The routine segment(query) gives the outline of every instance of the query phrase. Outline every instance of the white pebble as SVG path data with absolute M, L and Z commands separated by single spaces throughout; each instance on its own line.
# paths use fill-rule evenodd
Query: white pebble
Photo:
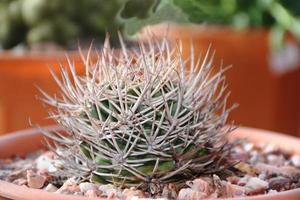
M 178 200 L 182 200 L 187 199 L 190 194 L 190 193 L 195 192 L 190 188 L 185 188 L 181 189 L 178 195 Z
M 275 162 L 278 158 L 279 157 L 273 154 L 271 154 L 267 156 L 267 159 L 269 163 L 274 163 L 274 160 Z
M 248 143 L 244 145 L 244 150 L 248 152 L 252 150 L 254 146 L 252 143 Z
M 268 187 L 269 184 L 267 184 L 269 183 L 256 177 L 251 177 L 248 181 L 245 186 L 246 190 L 251 191 L 260 189 L 264 188 L 264 189 Z
M 266 178 L 266 174 L 262 173 L 260 174 L 259 174 L 258 178 L 262 180 L 265 180 Z
M 49 184 L 43 189 L 46 190 L 48 192 L 55 192 L 59 189 L 57 187 L 51 184 Z
M 257 162 L 259 158 L 259 153 L 257 151 L 253 151 L 249 154 L 251 155 L 250 162 L 250 163 Z
M 36 162 L 36 166 L 38 170 L 47 170 L 47 172 L 53 172 L 57 171 L 56 167 L 54 165 L 53 160 L 48 157 L 50 156 L 45 155 L 41 155 L 41 156 L 37 158 Z
M 277 150 L 276 146 L 271 144 L 270 144 L 266 146 L 263 151 L 265 153 L 271 153 L 275 151 L 276 150 Z
M 85 196 L 92 198 L 93 197 L 98 197 L 98 193 L 100 194 L 101 193 L 96 191 L 96 189 L 92 189 L 87 191 L 86 190 Z
M 122 195 L 126 197 L 126 200 L 132 200 L 132 199 L 137 197 L 138 198 L 144 198 L 144 194 L 141 190 L 133 189 L 135 188 L 131 188 L 129 189 L 124 189 L 122 193 Z
M 115 186 L 114 186 L 111 184 L 104 184 L 106 185 L 101 185 L 99 186 L 99 190 L 115 190 L 116 189 Z
M 72 186 L 77 184 L 77 183 L 76 179 L 72 177 L 72 178 L 67 179 L 64 184 L 64 185 L 68 186 Z
M 79 184 L 80 191 L 85 193 L 86 192 L 89 190 L 93 190 L 95 187 L 96 186 L 92 183 L 84 182 Z
M 274 194 L 279 192 L 275 190 L 270 189 L 272 190 L 269 190 L 268 194 Z
M 291 158 L 292 164 L 297 167 L 300 167 L 300 156 L 298 155 L 293 155 Z
M 106 196 L 107 196 L 112 193 L 115 194 L 119 193 L 118 192 L 116 188 L 112 185 L 110 184 L 106 184 L 108 185 L 100 185 L 98 189 L 98 190 L 104 194 Z

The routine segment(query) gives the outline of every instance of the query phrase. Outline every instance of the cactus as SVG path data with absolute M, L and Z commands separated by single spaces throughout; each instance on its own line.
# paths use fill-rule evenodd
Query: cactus
M 200 175 L 217 173 L 223 171 L 233 164 L 226 158 L 230 152 L 231 147 L 225 136 L 234 129 L 233 125 L 225 125 L 229 113 L 233 107 L 227 108 L 226 103 L 228 95 L 224 95 L 226 90 L 226 86 L 224 74 L 226 68 L 220 68 L 217 73 L 212 66 L 213 57 L 209 51 L 200 60 L 195 60 L 193 48 L 189 60 L 183 60 L 181 44 L 171 45 L 166 39 L 160 42 L 149 38 L 149 42 L 140 44 L 138 49 L 128 50 L 120 36 L 121 51 L 117 52 L 111 49 L 107 40 L 104 47 L 97 55 L 96 61 L 91 61 L 90 50 L 86 57 L 81 53 L 82 59 L 85 65 L 85 75 L 81 76 L 76 73 L 75 67 L 70 60 L 67 68 L 61 68 L 61 77 L 52 72 L 53 76 L 60 89 L 61 97 L 52 97 L 42 90 L 43 101 L 52 107 L 49 111 L 51 117 L 64 128 L 65 133 L 42 131 L 46 136 L 54 141 L 54 145 L 49 144 L 50 148 L 55 151 L 62 164 L 58 172 L 60 176 L 77 178 L 106 184 L 111 183 L 121 187 L 129 187 L 134 186 L 153 193 L 159 192 L 166 183 L 181 183 Z

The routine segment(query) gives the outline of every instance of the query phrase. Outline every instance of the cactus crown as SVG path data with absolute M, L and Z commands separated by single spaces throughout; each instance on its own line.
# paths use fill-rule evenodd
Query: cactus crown
M 121 50 L 115 53 L 106 40 L 104 48 L 97 54 L 96 62 L 90 62 L 90 52 L 86 57 L 82 56 L 86 69 L 85 77 L 76 74 L 74 65 L 69 60 L 68 69 L 61 68 L 61 79 L 53 72 L 54 78 L 61 90 L 60 98 L 50 96 L 43 91 L 43 101 L 55 108 L 49 111 L 52 118 L 65 129 L 66 133 L 43 131 L 45 135 L 53 140 L 55 145 L 50 146 L 57 154 L 63 165 L 59 170 L 60 176 L 75 177 L 103 183 L 111 183 L 124 187 L 137 186 L 144 189 L 150 189 L 154 192 L 164 184 L 171 183 L 181 183 L 198 175 L 215 173 L 223 170 L 232 164 L 226 158 L 230 150 L 230 146 L 227 141 L 226 134 L 232 131 L 233 126 L 225 126 L 228 114 L 233 107 L 226 109 L 226 102 L 228 95 L 224 95 L 226 87 L 224 73 L 225 69 L 221 68 L 218 72 L 213 72 L 212 59 L 208 50 L 204 58 L 195 61 L 193 47 L 189 60 L 183 60 L 180 43 L 172 46 L 165 40 L 159 42 L 152 38 L 146 43 L 141 43 L 138 49 L 127 50 L 121 38 Z

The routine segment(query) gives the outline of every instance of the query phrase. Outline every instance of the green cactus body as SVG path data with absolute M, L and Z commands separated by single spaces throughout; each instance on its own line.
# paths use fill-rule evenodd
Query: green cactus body
M 142 44 L 139 52 L 127 50 L 122 42 L 123 53 L 117 56 L 113 54 L 113 50 L 107 46 L 101 51 L 99 59 L 95 64 L 91 64 L 88 58 L 84 60 L 87 69 L 86 76 L 76 75 L 73 64 L 69 65 L 70 73 L 62 69 L 62 81 L 54 74 L 55 80 L 61 88 L 63 95 L 61 99 L 53 98 L 44 93 L 44 101 L 54 107 L 51 116 L 68 131 L 67 137 L 58 133 L 45 132 L 43 133 L 57 142 L 57 152 L 66 151 L 70 153 L 60 155 L 65 168 L 60 172 L 67 176 L 74 176 L 76 170 L 78 177 L 102 183 L 111 183 L 123 187 L 137 186 L 146 190 L 153 184 L 159 186 L 169 183 L 183 182 L 198 175 L 214 173 L 222 170 L 232 163 L 227 163 L 226 156 L 230 150 L 225 135 L 231 131 L 233 127 L 225 125 L 228 114 L 232 108 L 226 109 L 226 99 L 222 97 L 225 89 L 223 69 L 211 76 L 211 60 L 208 53 L 203 60 L 196 63 L 192 54 L 190 63 L 184 61 L 178 48 L 169 49 L 169 45 L 165 40 L 161 43 L 152 40 L 148 44 Z

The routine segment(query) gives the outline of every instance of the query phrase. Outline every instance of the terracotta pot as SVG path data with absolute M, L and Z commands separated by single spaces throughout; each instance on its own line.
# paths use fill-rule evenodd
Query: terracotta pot
M 34 129 L 26 129 L 26 130 L 14 132 L 0 137 L 0 158 L 6 158 L 11 156 L 18 155 L 22 156 L 34 151 L 45 148 L 43 144 L 43 136 L 38 130 Z M 89 199 L 94 200 L 101 200 L 101 198 L 86 198 L 78 196 L 65 195 L 52 193 L 37 189 L 28 188 L 16 185 L 11 183 L 5 182 L 0 180 L 0 200 L 12 199 L 15 200 L 30 200 L 34 199 L 49 200 L 85 200 Z M 48 126 L 47 129 L 52 130 L 60 130 L 59 126 Z M 110 198 L 109 200 L 115 200 Z
M 43 137 L 40 132 L 34 129 L 27 129 L 29 130 L 20 131 L 0 137 L 0 158 L 7 158 L 14 155 L 24 155 L 39 149 L 43 148 L 42 142 Z M 300 154 L 300 140 L 296 138 L 273 132 L 250 128 L 239 128 L 229 135 L 230 139 L 243 138 L 247 138 L 255 144 L 263 143 L 261 144 L 272 144 L 277 146 L 287 152 Z M 50 200 L 54 199 L 59 200 L 88 200 L 89 198 L 51 193 L 42 190 L 32 189 L 6 182 L 0 180 L 0 198 L 7 198 L 17 200 L 26 200 L 37 199 Z M 274 194 L 253 196 L 254 197 L 240 198 L 246 200 L 288 200 L 296 200 L 300 199 L 300 189 L 295 189 L 293 190 L 287 191 Z M 48 127 L 48 129 L 59 130 L 60 128 L 56 126 Z
M 229 103 L 235 102 L 239 104 L 239 108 L 233 111 L 229 118 L 244 126 L 254 127 L 286 133 L 294 135 L 300 136 L 300 95 L 299 91 L 300 81 L 300 50 L 299 46 L 292 38 L 288 38 L 288 42 L 296 49 L 291 57 L 293 61 L 284 63 L 283 70 L 279 72 L 275 65 L 271 65 L 270 59 L 277 56 L 271 57 L 271 52 L 269 48 L 269 36 L 268 30 L 260 29 L 251 29 L 243 31 L 236 31 L 228 27 L 214 26 L 186 25 L 178 25 L 168 23 L 147 27 L 139 33 L 140 40 L 146 40 L 149 35 L 149 32 L 157 38 L 161 38 L 165 37 L 172 41 L 181 40 L 183 45 L 183 53 L 185 58 L 188 58 L 190 54 L 190 43 L 194 45 L 196 58 L 202 50 L 202 56 L 210 45 L 215 52 L 215 66 L 220 66 L 220 62 L 225 66 L 231 65 L 233 66 L 227 73 L 228 90 L 231 90 L 231 95 L 229 99 Z
M 27 52 L 20 54 L 9 52 L 0 52 L 0 135 L 5 133 L 30 127 L 29 120 L 33 123 L 37 123 L 43 125 L 53 124 L 53 121 L 44 119 L 48 116 L 46 109 L 43 107 L 42 102 L 36 98 L 40 94 L 38 90 L 35 86 L 39 86 L 51 94 L 53 94 L 57 91 L 57 87 L 49 71 L 49 67 L 52 67 L 57 73 L 59 64 L 65 65 L 67 64 L 66 55 L 69 55 L 76 65 L 79 72 L 83 70 L 82 63 L 77 52 L 73 52 L 31 53 Z

